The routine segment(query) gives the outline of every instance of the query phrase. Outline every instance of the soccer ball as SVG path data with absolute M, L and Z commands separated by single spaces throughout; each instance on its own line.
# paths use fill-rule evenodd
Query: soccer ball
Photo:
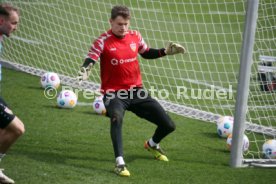
M 274 139 L 269 139 L 271 140 L 267 140 L 263 145 L 262 148 L 265 158 L 272 159 L 276 159 L 276 140 Z
M 77 97 L 75 93 L 73 91 L 69 90 L 64 90 L 60 92 L 57 98 L 57 103 L 58 107 L 65 108 L 72 108 L 76 106 L 77 102 Z
M 105 105 L 104 104 L 103 100 L 103 96 L 98 96 L 100 97 L 96 97 L 94 101 L 92 106 L 94 111 L 98 114 L 101 115 L 105 115 L 106 113 Z
M 234 124 L 233 118 L 229 116 L 225 116 L 225 117 L 220 118 L 217 123 L 217 132 L 219 136 L 225 138 L 229 136 L 232 132 L 233 128 L 233 122 Z
M 243 152 L 244 152 L 248 150 L 249 148 L 249 140 L 247 136 L 245 134 L 243 137 L 243 148 L 242 146 Z M 226 145 L 227 143 L 227 147 L 230 151 L 231 150 L 232 138 L 232 134 L 230 134 L 227 138 Z
M 55 73 L 51 72 L 46 72 L 48 73 L 44 73 L 41 77 L 41 80 L 40 81 L 43 88 L 51 88 L 49 87 L 57 89 L 60 85 L 60 80 L 59 76 Z
M 234 118 L 231 116 L 222 116 L 216 121 L 217 125 L 224 122 L 229 121 L 234 122 Z

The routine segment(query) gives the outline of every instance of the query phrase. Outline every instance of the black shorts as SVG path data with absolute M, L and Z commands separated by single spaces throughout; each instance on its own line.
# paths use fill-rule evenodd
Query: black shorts
M 116 113 L 122 115 L 120 116 L 124 116 L 124 111 L 126 110 L 130 111 L 134 113 L 139 117 L 147 120 L 159 126 L 174 126 L 173 122 L 160 104 L 147 93 L 147 91 L 142 88 L 136 88 L 133 92 L 129 92 L 129 93 L 125 95 L 121 95 L 122 98 L 119 98 L 117 92 L 114 93 L 110 95 L 106 94 L 103 99 L 107 112 L 107 116 L 112 118 L 112 114 Z
M 0 96 L 0 128 L 3 129 L 7 127 L 13 120 L 15 117 L 15 115 L 9 113 L 5 110 L 8 108 L 6 103 Z

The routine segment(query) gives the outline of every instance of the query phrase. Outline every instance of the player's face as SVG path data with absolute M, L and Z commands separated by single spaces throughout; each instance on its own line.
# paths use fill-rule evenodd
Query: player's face
M 17 12 L 13 11 L 11 11 L 10 14 L 10 16 L 8 17 L 1 16 L 0 19 L 0 33 L 1 35 L 5 35 L 9 37 L 13 31 L 14 32 L 17 28 L 17 27 L 19 20 L 19 16 Z
M 118 16 L 114 19 L 110 19 L 111 29 L 113 33 L 114 34 L 119 37 L 123 37 L 125 36 L 127 32 L 129 27 L 130 21 L 129 19 L 126 19 L 121 16 Z

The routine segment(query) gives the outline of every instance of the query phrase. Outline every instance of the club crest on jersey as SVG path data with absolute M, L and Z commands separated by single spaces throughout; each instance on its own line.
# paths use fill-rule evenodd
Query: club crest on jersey
M 136 44 L 135 43 L 131 43 L 130 46 L 130 47 L 134 53 L 136 50 Z

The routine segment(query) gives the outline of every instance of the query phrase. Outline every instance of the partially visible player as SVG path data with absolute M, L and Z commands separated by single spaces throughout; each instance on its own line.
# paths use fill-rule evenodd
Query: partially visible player
M 3 158 L 8 150 L 15 141 L 24 133 L 25 129 L 24 130 L 24 125 L 18 117 L 14 115 L 12 111 L 8 108 L 8 106 L 4 100 L 0 96 L 0 163 Z M 0 4 L 0 55 L 1 53 L 2 44 L 3 38 L 4 36 L 9 37 L 13 31 L 14 32 L 17 28 L 17 27 L 19 20 L 19 13 L 18 9 L 9 4 L 3 3 L 4 4 Z M 0 184 L 12 184 L 15 182 L 14 181 L 3 173 L 3 169 L 0 169 Z
M 78 81 L 86 80 L 90 74 L 92 65 L 100 58 L 101 82 L 101 91 L 104 95 L 103 100 L 107 111 L 107 115 L 110 119 L 110 131 L 115 157 L 115 173 L 121 176 L 130 176 L 130 172 L 127 170 L 125 162 L 123 158 L 123 151 L 122 130 L 123 118 L 126 110 L 133 112 L 138 116 L 151 122 L 157 126 L 152 138 L 145 142 L 144 148 L 152 153 L 155 159 L 162 161 L 168 161 L 167 157 L 161 149 L 159 143 L 169 134 L 175 130 L 175 124 L 168 115 L 159 103 L 154 99 L 143 89 L 142 80 L 138 58 L 138 54 L 147 59 L 154 59 L 168 55 L 176 54 L 185 52 L 185 48 L 178 44 L 170 42 L 166 48 L 157 49 L 149 48 L 138 31 L 128 29 L 130 22 L 130 13 L 128 8 L 124 6 L 116 6 L 112 8 L 110 21 L 111 29 L 104 33 L 97 39 L 95 40 L 79 73 Z

